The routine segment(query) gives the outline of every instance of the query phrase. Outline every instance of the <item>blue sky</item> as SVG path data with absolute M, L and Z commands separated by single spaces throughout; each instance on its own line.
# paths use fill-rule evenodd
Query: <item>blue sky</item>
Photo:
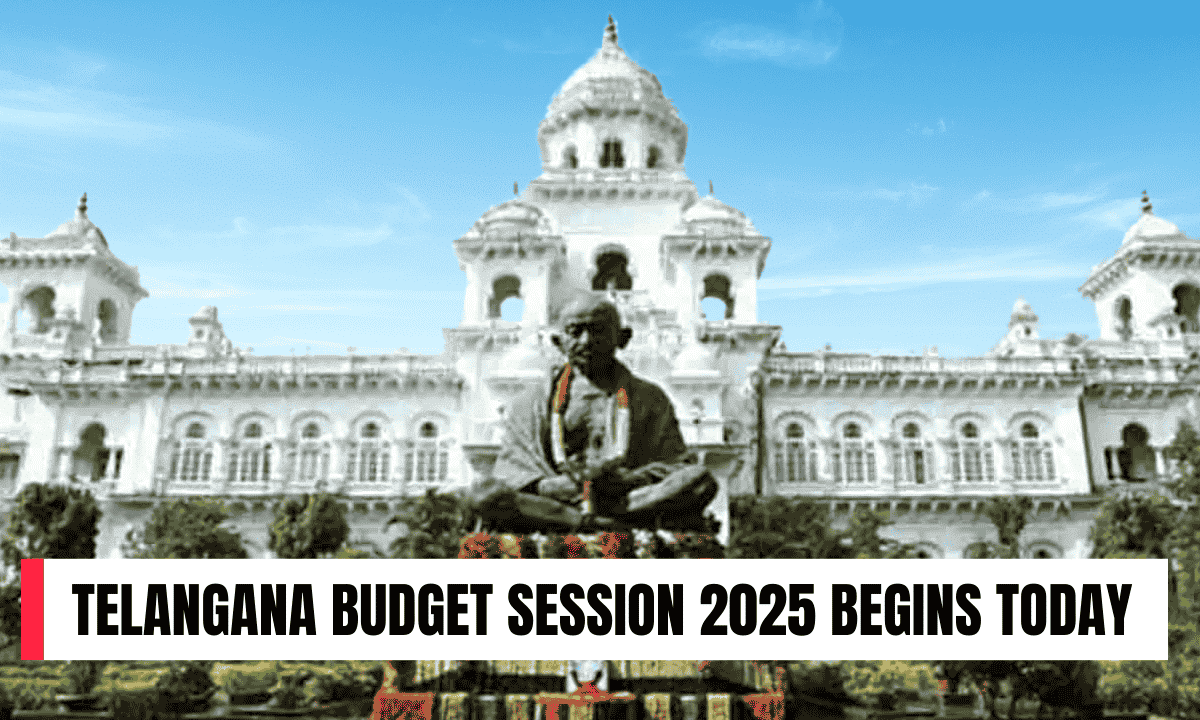
M 791 350 L 915 352 L 936 344 L 944 355 L 980 354 L 1003 335 L 1013 301 L 1023 294 L 1042 318 L 1042 335 L 1097 334 L 1094 310 L 1076 291 L 1093 266 L 1110 256 L 1137 215 L 1140 190 L 1148 189 L 1157 213 L 1200 237 L 1200 43 L 1194 31 L 1200 10 L 1192 3 L 875 3 L 830 1 L 786 4 L 581 2 L 553 4 L 351 3 L 12 3 L 0 10 L 0 232 L 41 237 L 70 217 L 80 192 L 89 192 L 90 214 L 120 258 L 138 266 L 150 295 L 134 313 L 134 342 L 183 342 L 189 316 L 202 305 L 216 304 L 230 339 L 259 353 L 441 351 L 443 328 L 459 324 L 464 280 L 450 245 L 482 212 L 540 173 L 535 129 L 556 89 L 598 48 L 607 13 L 615 15 L 626 53 L 657 75 L 689 126 L 687 171 L 696 184 L 746 212 L 775 243 L 760 283 L 759 319 L 782 325 Z

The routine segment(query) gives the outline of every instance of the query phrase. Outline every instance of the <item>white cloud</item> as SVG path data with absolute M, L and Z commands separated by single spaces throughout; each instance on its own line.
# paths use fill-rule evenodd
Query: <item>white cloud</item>
M 267 144 L 264 139 L 236 128 L 180 116 L 145 106 L 135 98 L 78 86 L 74 82 L 87 83 L 107 67 L 100 59 L 87 58 L 69 63 L 64 82 L 28 77 L 0 69 L 0 128 L 7 128 L 9 132 L 0 133 L 9 142 L 21 139 L 39 141 L 40 136 L 99 139 L 136 144 L 172 140 L 181 148 L 189 145 L 177 142 L 184 139 L 232 146 L 260 148 Z
M 908 133 L 913 133 L 920 134 L 924 136 L 931 136 L 947 132 L 949 126 L 943 118 L 939 118 L 936 122 L 930 124 L 920 123 L 913 123 L 908 129 Z
M 1048 192 L 1035 199 L 1040 203 L 1042 208 L 1049 209 L 1088 204 L 1098 199 L 1102 196 L 1098 194 L 1061 193 Z
M 874 198 L 888 200 L 895 203 L 906 200 L 913 205 L 919 204 L 938 191 L 938 187 L 911 182 L 908 187 L 896 190 L 890 189 L 876 189 L 870 192 L 869 196 Z
M 785 278 L 763 278 L 758 285 L 759 290 L 765 293 L 790 296 L 820 296 L 843 292 L 883 292 L 943 283 L 994 280 L 1043 280 L 1086 276 L 1087 268 L 1075 265 L 1047 263 L 1038 259 L 1031 251 L 1000 255 L 960 258 L 937 264 L 879 268 L 851 274 Z
M 1098 225 L 1124 231 L 1134 223 L 1140 211 L 1140 201 L 1134 197 L 1109 201 L 1086 210 L 1073 216 L 1075 220 L 1092 225 Z
M 333 247 L 349 247 L 373 245 L 391 236 L 393 231 L 387 223 L 371 227 L 366 227 L 347 225 L 326 225 L 316 224 L 272 227 L 265 232 L 273 237 L 288 238 L 294 243 Z
M 215 299 L 242 296 L 248 294 L 247 291 L 231 288 L 217 289 L 195 288 L 148 288 L 151 297 L 165 299 Z
M 798 27 L 782 30 L 755 25 L 739 24 L 724 27 L 707 34 L 702 41 L 702 48 L 706 55 L 756 61 L 767 61 L 785 65 L 816 65 L 828 63 L 837 54 L 842 40 L 844 23 L 840 15 L 821 0 L 800 7 Z
M 269 305 L 251 306 L 252 309 L 281 311 L 290 312 L 312 312 L 317 313 L 334 312 L 338 312 L 350 310 L 349 306 L 331 306 L 283 304 Z

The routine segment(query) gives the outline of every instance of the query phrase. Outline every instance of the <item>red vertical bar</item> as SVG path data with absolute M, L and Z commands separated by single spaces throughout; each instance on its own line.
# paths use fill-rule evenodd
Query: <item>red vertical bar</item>
M 21 559 L 21 660 L 44 660 L 44 559 Z

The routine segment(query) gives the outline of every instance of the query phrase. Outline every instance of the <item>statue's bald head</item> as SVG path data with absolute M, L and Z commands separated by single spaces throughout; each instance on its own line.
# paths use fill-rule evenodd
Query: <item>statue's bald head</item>
M 602 323 L 618 330 L 621 328 L 620 314 L 615 305 L 600 293 L 588 292 L 581 292 L 569 300 L 563 307 L 560 313 L 560 326 L 565 329 L 570 323 L 583 321 L 595 323 Z
M 555 338 L 555 343 L 567 356 L 571 364 L 590 376 L 596 373 L 607 373 L 611 365 L 615 352 L 627 344 L 632 334 L 630 329 L 622 328 L 619 311 L 605 296 L 595 293 L 580 293 L 564 305 L 560 314 L 561 331 Z

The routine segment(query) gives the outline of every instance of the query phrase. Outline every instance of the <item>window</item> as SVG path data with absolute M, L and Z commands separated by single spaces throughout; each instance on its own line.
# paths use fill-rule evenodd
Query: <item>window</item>
M 574 169 L 578 168 L 578 158 L 576 149 L 574 145 L 569 145 L 564 150 L 562 164 L 564 168 Z
M 1045 482 L 1054 480 L 1055 474 L 1054 470 L 1052 448 L 1050 443 L 1041 439 L 1039 430 L 1033 423 L 1027 422 L 1020 427 L 1019 438 L 1012 443 L 1013 478 L 1018 482 Z
M 56 295 L 54 290 L 46 286 L 41 286 L 27 293 L 22 304 L 18 327 L 20 331 L 35 334 L 42 334 L 49 332 L 49 322 L 55 318 L 55 303 Z
M 110 342 L 116 339 L 117 332 L 117 312 L 116 307 L 112 300 L 108 299 L 102 299 L 98 305 L 95 331 L 97 336 L 104 342 Z
M 731 291 L 731 282 L 727 276 L 720 274 L 712 274 L 704 278 L 702 300 L 702 311 L 707 318 L 715 319 L 719 317 L 726 319 L 733 319 L 734 302 Z M 710 299 L 713 303 L 707 303 Z
M 327 480 L 330 460 L 330 443 L 323 435 L 321 428 L 316 422 L 308 422 L 301 431 L 296 453 L 295 469 L 292 482 L 303 485 L 313 485 Z
M 1123 296 L 1116 302 L 1115 313 L 1115 328 L 1118 336 L 1121 340 L 1128 341 L 1132 336 L 1132 306 L 1130 298 Z
M 444 438 L 439 440 L 439 430 L 435 423 L 426 421 L 419 427 L 416 440 L 411 442 L 406 458 L 405 476 L 408 482 L 416 484 L 434 484 L 443 483 L 448 479 L 449 459 L 449 440 Z
M 994 459 L 991 443 L 980 440 L 978 427 L 972 421 L 962 424 L 957 437 L 951 447 L 951 466 L 955 483 L 991 483 L 995 481 Z
M 87 426 L 80 435 L 79 444 L 72 454 L 72 475 L 75 479 L 96 482 L 119 479 L 124 449 L 105 446 L 106 430 L 102 424 L 94 423 Z
M 15 491 L 17 479 L 20 467 L 20 455 L 9 451 L 0 452 L 0 496 L 7 496 Z
M 1180 328 L 1181 332 L 1190 333 L 1200 332 L 1200 288 L 1188 283 L 1183 283 L 1173 288 L 1172 295 L 1176 303 L 1174 311 L 1182 320 Z
M 811 440 L 806 441 L 804 429 L 799 423 L 792 423 L 787 426 L 782 442 L 777 443 L 776 462 L 776 478 L 782 483 L 810 483 L 818 481 L 816 447 L 815 442 Z
M 1124 427 L 1121 434 L 1122 446 L 1118 448 L 1106 448 L 1106 463 L 1110 480 L 1118 478 L 1128 482 L 1143 482 L 1154 479 L 1157 474 L 1155 452 L 1149 445 L 1149 432 L 1138 423 L 1130 423 Z
M 929 480 L 931 475 L 928 460 L 932 454 L 922 441 L 919 425 L 910 422 L 903 426 L 901 443 L 895 458 L 896 463 L 897 481 L 908 484 L 924 484 Z
M 263 426 L 257 422 L 251 422 L 244 427 L 240 439 L 233 444 L 229 465 L 229 483 L 255 484 L 268 482 L 271 472 L 271 444 L 263 440 Z
M 381 426 L 374 422 L 367 422 L 361 426 L 357 439 L 352 445 L 347 468 L 347 479 L 354 483 L 377 484 L 386 482 L 389 478 L 390 462 L 390 448 L 382 436 Z
M 612 290 L 631 290 L 633 282 L 628 270 L 628 259 L 624 253 L 613 251 L 601 253 L 596 259 L 596 273 L 593 279 L 592 289 L 597 291 Z
M 510 299 L 520 302 L 520 294 L 521 282 L 519 278 L 509 275 L 497 278 L 493 283 L 493 292 L 489 301 L 488 314 L 490 318 L 502 318 L 505 312 L 510 309 L 512 303 L 505 304 Z
M 207 441 L 207 430 L 201 422 L 193 422 L 188 425 L 183 439 L 175 443 L 170 465 L 169 478 L 172 482 L 191 483 L 207 483 L 210 478 L 213 455 L 212 444 Z
M 647 150 L 646 163 L 646 168 L 653 169 L 658 166 L 660 157 L 659 147 L 651 145 Z
M 600 160 L 600 168 L 623 168 L 625 160 L 622 151 L 622 143 L 617 140 L 610 140 L 604 142 L 602 146 L 602 152 Z
M 835 446 L 834 463 L 835 480 L 850 485 L 875 484 L 876 479 L 876 471 L 873 445 L 863 439 L 862 428 L 856 423 L 849 423 L 842 429 L 842 441 Z

